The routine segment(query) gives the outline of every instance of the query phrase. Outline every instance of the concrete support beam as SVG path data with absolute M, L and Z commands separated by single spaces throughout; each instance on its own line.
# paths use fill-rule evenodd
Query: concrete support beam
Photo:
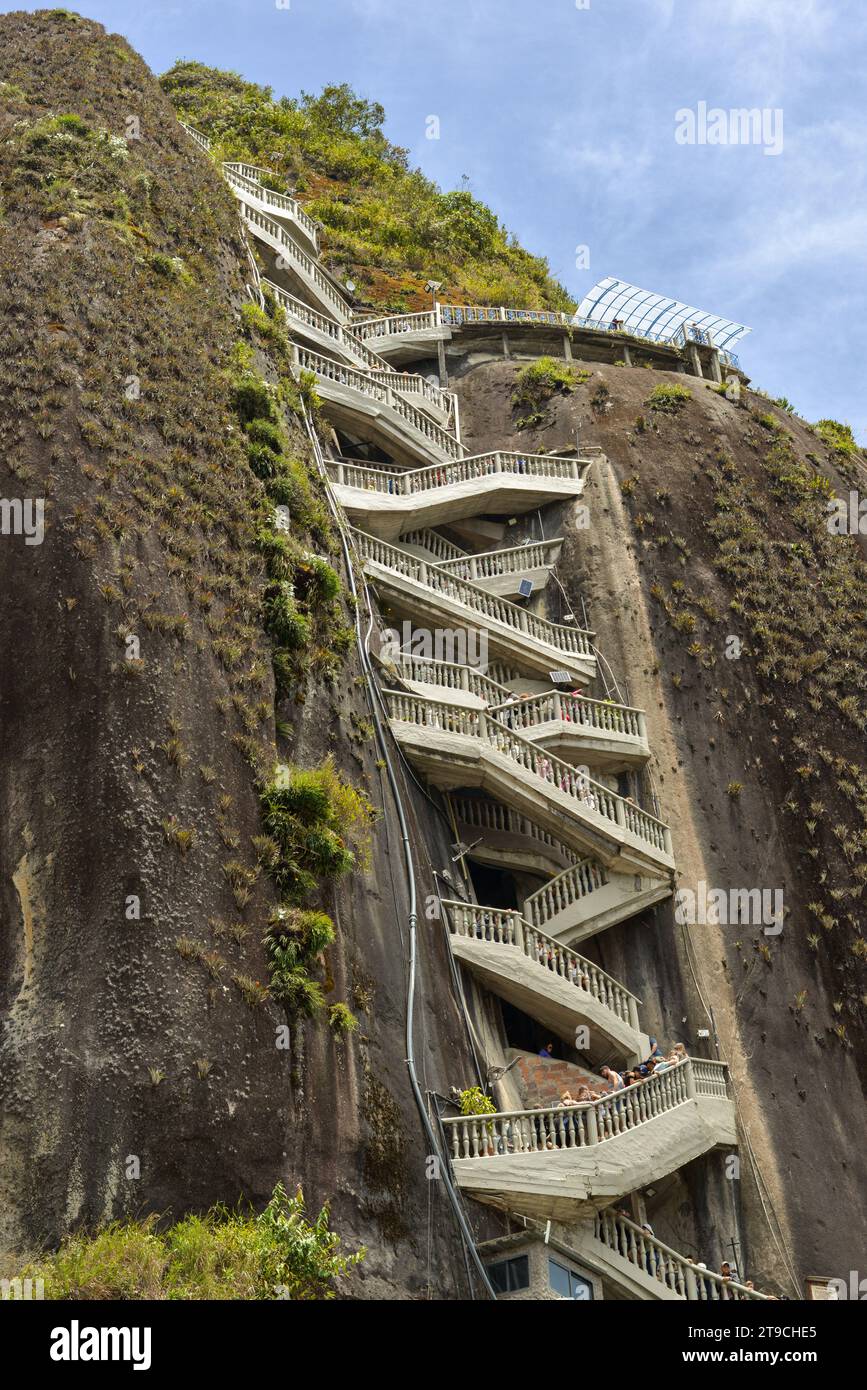
M 439 383 L 441 388 L 444 389 L 448 388 L 449 380 L 446 360 L 445 345 L 443 340 L 439 339 L 437 343 L 438 367 Z

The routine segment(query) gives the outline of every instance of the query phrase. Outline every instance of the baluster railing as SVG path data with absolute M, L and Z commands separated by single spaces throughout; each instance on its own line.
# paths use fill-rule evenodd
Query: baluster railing
M 224 162 L 223 169 L 227 181 L 233 189 L 242 191 L 276 211 L 287 213 L 305 231 L 318 253 L 319 245 L 319 236 L 317 224 L 303 209 L 296 199 L 265 188 L 255 175 L 262 171 L 254 166 L 244 165 L 233 162 Z
M 461 458 L 463 450 L 459 442 L 448 430 L 394 392 L 388 374 L 374 374 L 328 358 L 296 344 L 292 351 L 298 367 L 312 372 L 321 380 L 329 380 L 357 391 L 389 407 L 428 442 L 453 459 Z M 404 474 L 407 479 L 413 474 Z
M 606 1209 L 596 1214 L 593 1227 L 594 1238 L 609 1250 L 643 1271 L 685 1300 L 694 1301 L 727 1301 L 766 1300 L 769 1296 L 699 1266 L 674 1250 L 624 1216 Z
M 582 629 L 554 624 L 530 614 L 516 605 L 443 571 L 439 565 L 423 561 L 411 554 L 358 530 L 354 530 L 353 534 L 362 558 L 419 581 L 435 592 L 515 631 L 525 633 L 534 639 L 561 652 L 577 655 L 592 655 L 592 634 Z M 395 492 L 405 485 L 406 475 L 397 475 L 390 480 Z M 348 476 L 347 465 L 338 464 L 337 478 Z

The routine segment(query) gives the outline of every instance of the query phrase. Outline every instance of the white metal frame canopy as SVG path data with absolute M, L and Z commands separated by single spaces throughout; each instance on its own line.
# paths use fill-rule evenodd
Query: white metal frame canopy
M 685 338 L 687 328 L 698 330 L 688 335 L 700 341 L 711 341 L 703 335 L 711 335 L 713 344 L 720 349 L 729 349 L 752 330 L 744 325 L 641 288 L 613 277 L 606 277 L 598 282 L 583 298 L 576 315 L 576 321 L 585 326 L 613 327 L 656 342 L 673 342 Z

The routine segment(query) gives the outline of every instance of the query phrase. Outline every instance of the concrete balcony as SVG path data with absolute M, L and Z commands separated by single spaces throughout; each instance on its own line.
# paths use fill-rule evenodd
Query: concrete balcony
M 491 706 L 490 714 L 537 745 L 554 751 L 566 760 L 587 763 L 601 770 L 614 770 L 643 765 L 650 756 L 644 711 L 610 702 L 553 691 L 517 701 L 506 702 Z
M 444 901 L 453 953 L 492 992 L 512 1003 L 572 1044 L 578 1027 L 584 1024 L 588 1030 L 588 1046 L 581 1049 L 593 1067 L 615 1060 L 628 1064 L 648 1054 L 650 1041 L 639 1029 L 637 998 L 596 965 L 535 929 L 516 912 L 448 900 Z
M 318 226 L 294 198 L 277 193 L 264 187 L 258 178 L 261 173 L 270 174 L 268 169 L 237 162 L 224 162 L 222 167 L 225 179 L 236 195 L 243 195 L 248 204 L 267 216 L 278 220 L 301 242 L 304 249 L 317 256 L 319 252 L 319 239 Z
M 645 866 L 641 872 L 611 872 L 595 860 L 585 859 L 558 874 L 524 902 L 523 913 L 528 922 L 560 942 L 573 946 L 608 928 L 634 916 L 671 896 L 673 889 L 671 876 L 660 868 L 654 873 Z
M 293 371 L 297 377 L 305 370 L 313 373 L 325 412 L 332 423 L 354 437 L 364 437 L 393 456 L 396 461 L 410 464 L 447 464 L 462 457 L 463 450 L 455 434 L 438 423 L 426 412 L 409 403 L 392 383 L 392 373 L 370 373 L 314 352 L 297 344 L 293 344 Z M 386 477 L 395 480 L 402 475 L 387 472 Z
M 315 308 L 342 323 L 347 323 L 350 317 L 348 304 L 329 276 L 325 274 L 318 262 L 300 247 L 283 225 L 274 218 L 262 212 L 246 193 L 234 188 L 242 220 L 247 230 L 273 254 L 276 269 L 285 274 L 299 289 L 301 294 L 311 300 Z
M 673 867 L 670 833 L 664 824 L 568 764 L 541 750 L 488 717 L 484 711 L 389 690 L 383 692 L 393 732 L 408 756 L 432 784 L 446 790 L 475 786 L 504 801 L 580 852 L 600 860 L 607 869 L 622 873 L 668 873 Z
M 437 356 L 438 345 L 448 340 L 452 332 L 441 323 L 436 309 L 429 311 L 411 314 L 398 314 L 375 319 L 354 317 L 353 328 L 357 335 L 390 361 L 401 364 Z
M 692 1301 L 700 1302 L 767 1301 L 770 1296 L 702 1268 L 644 1231 L 634 1222 L 607 1209 L 598 1213 L 594 1219 L 576 1226 L 570 1232 L 570 1242 L 577 1257 L 585 1259 L 602 1278 L 607 1297 L 628 1300 Z
M 353 531 L 353 539 L 365 571 L 383 600 L 427 630 L 449 632 L 459 628 L 485 632 L 489 658 L 520 664 L 528 671 L 547 677 L 552 669 L 564 669 L 576 682 L 592 680 L 597 666 L 591 644 L 592 634 L 576 627 L 554 624 L 464 581 L 458 580 L 439 568 L 363 532 Z
M 590 461 L 585 459 L 493 452 L 399 474 L 335 459 L 329 466 L 338 500 L 362 530 L 393 541 L 404 532 L 433 527 L 475 516 L 482 511 L 517 516 L 553 501 L 576 499 L 583 494 Z
M 734 1147 L 737 1142 L 734 1106 L 728 1094 L 727 1069 L 722 1063 L 688 1060 L 663 1073 L 590 1104 L 444 1119 L 456 1182 L 468 1195 L 501 1209 L 539 1219 L 573 1222 L 588 1218 L 634 1190 L 652 1184 L 716 1147 Z

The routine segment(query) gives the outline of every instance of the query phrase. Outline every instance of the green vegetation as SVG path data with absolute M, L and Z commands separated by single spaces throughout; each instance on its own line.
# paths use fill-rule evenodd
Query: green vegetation
M 518 307 L 574 310 L 575 305 L 562 286 L 552 278 L 546 261 L 523 250 L 490 210 L 465 188 L 443 193 L 418 170 L 409 168 L 406 151 L 389 142 L 383 131 L 384 108 L 357 96 L 347 85 L 327 85 L 321 93 L 274 99 L 271 89 L 244 81 L 238 74 L 210 68 L 195 62 L 178 62 L 160 81 L 180 116 L 212 139 L 215 158 L 241 160 L 268 167 L 273 173 L 265 182 L 277 192 L 295 191 L 310 214 L 322 224 L 324 259 L 338 274 L 355 282 L 357 295 L 371 305 L 398 312 L 429 308 L 430 298 L 423 286 L 431 276 L 443 282 L 440 298 L 457 302 L 506 304 Z
M 279 1183 L 265 1209 L 258 1216 L 217 1206 L 203 1216 L 191 1215 L 165 1230 L 158 1230 L 158 1218 L 113 1223 L 93 1235 L 79 1234 L 68 1237 L 57 1252 L 22 1272 L 21 1278 L 43 1278 L 47 1300 L 319 1300 L 335 1298 L 334 1280 L 347 1275 L 364 1258 L 365 1250 L 349 1255 L 339 1253 L 340 1239 L 329 1228 L 329 1209 L 325 1205 L 312 1220 L 306 1215 L 302 1190 L 290 1197 Z
M 321 881 L 340 876 L 349 871 L 360 858 L 363 863 L 368 853 L 373 809 L 367 797 L 340 777 L 330 757 L 321 768 L 309 770 L 281 768 L 274 780 L 264 787 L 261 794 L 263 824 L 267 833 L 279 846 L 280 858 L 270 871 L 283 897 L 297 902 Z
M 342 1037 L 357 1030 L 359 1021 L 345 1003 L 336 1003 L 329 1009 L 329 1026 L 336 1037 Z
M 334 923 L 325 913 L 301 908 L 299 904 L 321 885 L 343 875 L 359 864 L 366 865 L 374 810 L 367 797 L 339 776 L 330 757 L 321 768 L 310 770 L 279 768 L 274 778 L 261 791 L 262 819 L 272 851 L 266 866 L 281 895 L 281 905 L 273 911 L 264 941 L 269 965 L 271 995 L 295 1016 L 314 1017 L 320 1013 L 325 1003 L 322 987 L 311 975 L 323 952 L 335 939 Z M 357 1022 L 345 1004 L 331 1006 L 329 1022 L 336 1034 L 354 1030 Z
M 483 1115 L 496 1113 L 496 1107 L 492 1099 L 476 1085 L 468 1088 L 460 1092 L 458 1100 L 460 1114 L 469 1116 L 474 1115 Z
M 590 373 L 583 370 L 577 370 L 565 362 L 548 356 L 541 356 L 517 372 L 511 401 L 513 408 L 523 412 L 516 425 L 519 430 L 539 423 L 543 418 L 543 407 L 557 394 L 570 394 L 576 385 L 589 379 Z
M 268 958 L 271 996 L 284 1005 L 295 1015 L 315 1017 L 325 1005 L 322 986 L 310 976 L 310 969 L 317 964 L 320 956 L 335 939 L 334 924 L 326 913 L 281 906 L 272 913 L 264 941 Z
M 682 409 L 686 402 L 692 398 L 692 394 L 690 390 L 677 384 L 667 384 L 661 383 L 653 388 L 645 403 L 656 413 L 677 414 Z
M 850 425 L 830 419 L 822 419 L 816 423 L 815 429 L 825 444 L 837 454 L 846 457 L 852 457 L 863 456 L 863 452 L 857 444 Z

